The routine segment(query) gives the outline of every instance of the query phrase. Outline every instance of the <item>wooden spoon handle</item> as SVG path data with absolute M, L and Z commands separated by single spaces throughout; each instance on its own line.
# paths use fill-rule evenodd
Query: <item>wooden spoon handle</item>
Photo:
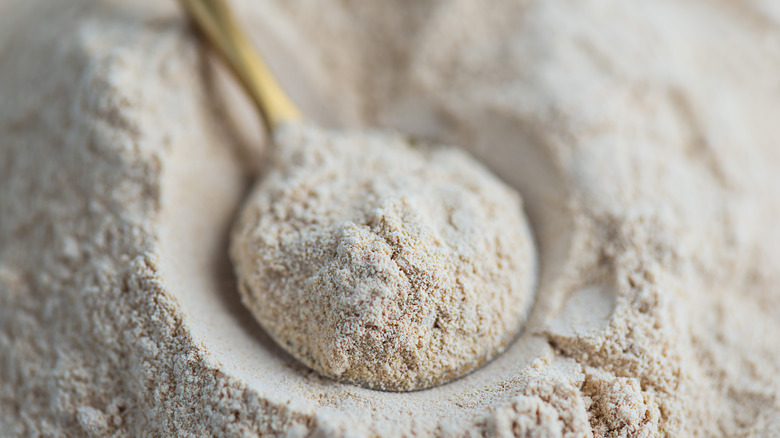
M 214 48 L 223 58 L 243 85 L 257 107 L 269 131 L 272 131 L 282 123 L 301 121 L 302 116 L 300 111 L 285 93 L 257 51 L 253 48 L 246 35 L 233 16 L 227 3 L 223 0 L 178 0 Z

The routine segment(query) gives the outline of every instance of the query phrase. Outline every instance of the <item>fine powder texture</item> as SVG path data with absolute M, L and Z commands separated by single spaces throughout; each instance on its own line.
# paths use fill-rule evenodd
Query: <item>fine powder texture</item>
M 175 2 L 146 0 L 0 0 L 0 434 L 7 436 L 279 436 L 768 437 L 780 436 L 780 147 L 778 77 L 780 70 L 780 8 L 777 0 L 495 0 L 382 1 L 231 0 L 264 55 L 305 114 L 320 125 L 397 131 L 464 148 L 520 195 L 537 247 L 538 287 L 521 335 L 487 365 L 445 384 L 414 392 L 380 392 L 322 377 L 279 348 L 241 302 L 229 252 L 230 233 L 260 169 L 269 165 L 257 114 L 185 22 Z
M 411 390 L 439 384 L 478 367 L 504 349 L 524 324 L 533 296 L 536 254 L 518 195 L 463 152 L 451 147 L 419 145 L 392 134 L 327 131 L 292 123 L 276 134 L 271 170 L 260 181 L 244 207 L 232 240 L 232 253 L 244 302 L 276 341 L 297 358 L 324 375 L 378 389 Z

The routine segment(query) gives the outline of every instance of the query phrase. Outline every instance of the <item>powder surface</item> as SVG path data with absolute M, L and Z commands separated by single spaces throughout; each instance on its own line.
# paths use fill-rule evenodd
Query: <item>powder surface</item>
M 242 305 L 229 255 L 229 235 L 258 170 L 267 164 L 257 114 L 208 57 L 174 3 L 146 0 L 0 1 L 0 431 L 7 436 L 525 436 L 570 437 L 680 436 L 751 437 L 780 436 L 780 225 L 780 108 L 777 97 L 780 62 L 780 11 L 775 0 L 662 0 L 630 3 L 620 0 L 495 0 L 488 9 L 481 0 L 380 1 L 236 0 L 232 2 L 292 97 L 318 124 L 389 129 L 463 147 L 520 194 L 536 243 L 539 273 L 536 297 L 521 336 L 491 362 L 464 377 L 426 390 L 399 393 L 370 390 L 319 376 L 277 346 Z
M 419 145 L 392 134 L 330 131 L 294 124 L 277 133 L 272 167 L 247 200 L 232 239 L 232 254 L 245 303 L 274 339 L 289 352 L 322 374 L 378 389 L 411 390 L 439 384 L 474 369 L 504 349 L 522 327 L 533 299 L 535 276 L 535 252 L 519 196 L 464 153 L 452 147 Z

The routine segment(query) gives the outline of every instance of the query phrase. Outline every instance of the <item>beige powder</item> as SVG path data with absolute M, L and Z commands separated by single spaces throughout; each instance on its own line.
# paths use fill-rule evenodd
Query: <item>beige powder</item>
M 780 12 L 773 0 L 662 0 L 635 5 L 617 0 L 496 1 L 488 8 L 479 0 L 434 0 L 423 2 L 268 0 L 234 2 L 295 100 L 318 122 L 374 127 L 413 133 L 466 148 L 520 194 L 537 243 L 539 280 L 535 302 L 521 336 L 485 367 L 444 385 L 407 393 L 374 391 L 320 377 L 275 345 L 241 304 L 227 249 L 230 229 L 263 161 L 246 158 L 262 145 L 256 114 L 208 63 L 173 2 L 108 0 L 0 2 L 0 377 L 0 430 L 6 435 L 84 436 L 201 435 L 371 436 L 780 436 L 780 244 L 780 147 L 777 73 L 780 69 Z
M 324 375 L 378 389 L 411 390 L 439 384 L 476 368 L 506 348 L 524 324 L 532 300 L 535 278 L 535 251 L 518 195 L 456 148 L 415 144 L 393 134 L 328 131 L 295 124 L 286 126 L 275 136 L 275 151 L 269 174 L 261 179 L 242 212 L 232 240 L 232 253 L 245 303 L 274 339 L 290 353 Z

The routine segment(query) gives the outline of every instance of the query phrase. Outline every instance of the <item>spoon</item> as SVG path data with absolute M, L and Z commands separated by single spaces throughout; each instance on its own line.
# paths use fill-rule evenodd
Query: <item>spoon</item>
M 420 389 L 441 384 L 475 370 L 504 350 L 524 326 L 533 297 L 536 278 L 536 254 L 519 195 L 458 148 L 412 142 L 398 134 L 377 132 L 326 131 L 305 123 L 300 112 L 281 88 L 260 56 L 256 53 L 223 0 L 179 0 L 191 18 L 236 75 L 256 105 L 273 140 L 271 167 L 248 196 L 232 233 L 231 252 L 242 300 L 258 322 L 283 349 L 324 376 L 374 389 L 400 391 Z

